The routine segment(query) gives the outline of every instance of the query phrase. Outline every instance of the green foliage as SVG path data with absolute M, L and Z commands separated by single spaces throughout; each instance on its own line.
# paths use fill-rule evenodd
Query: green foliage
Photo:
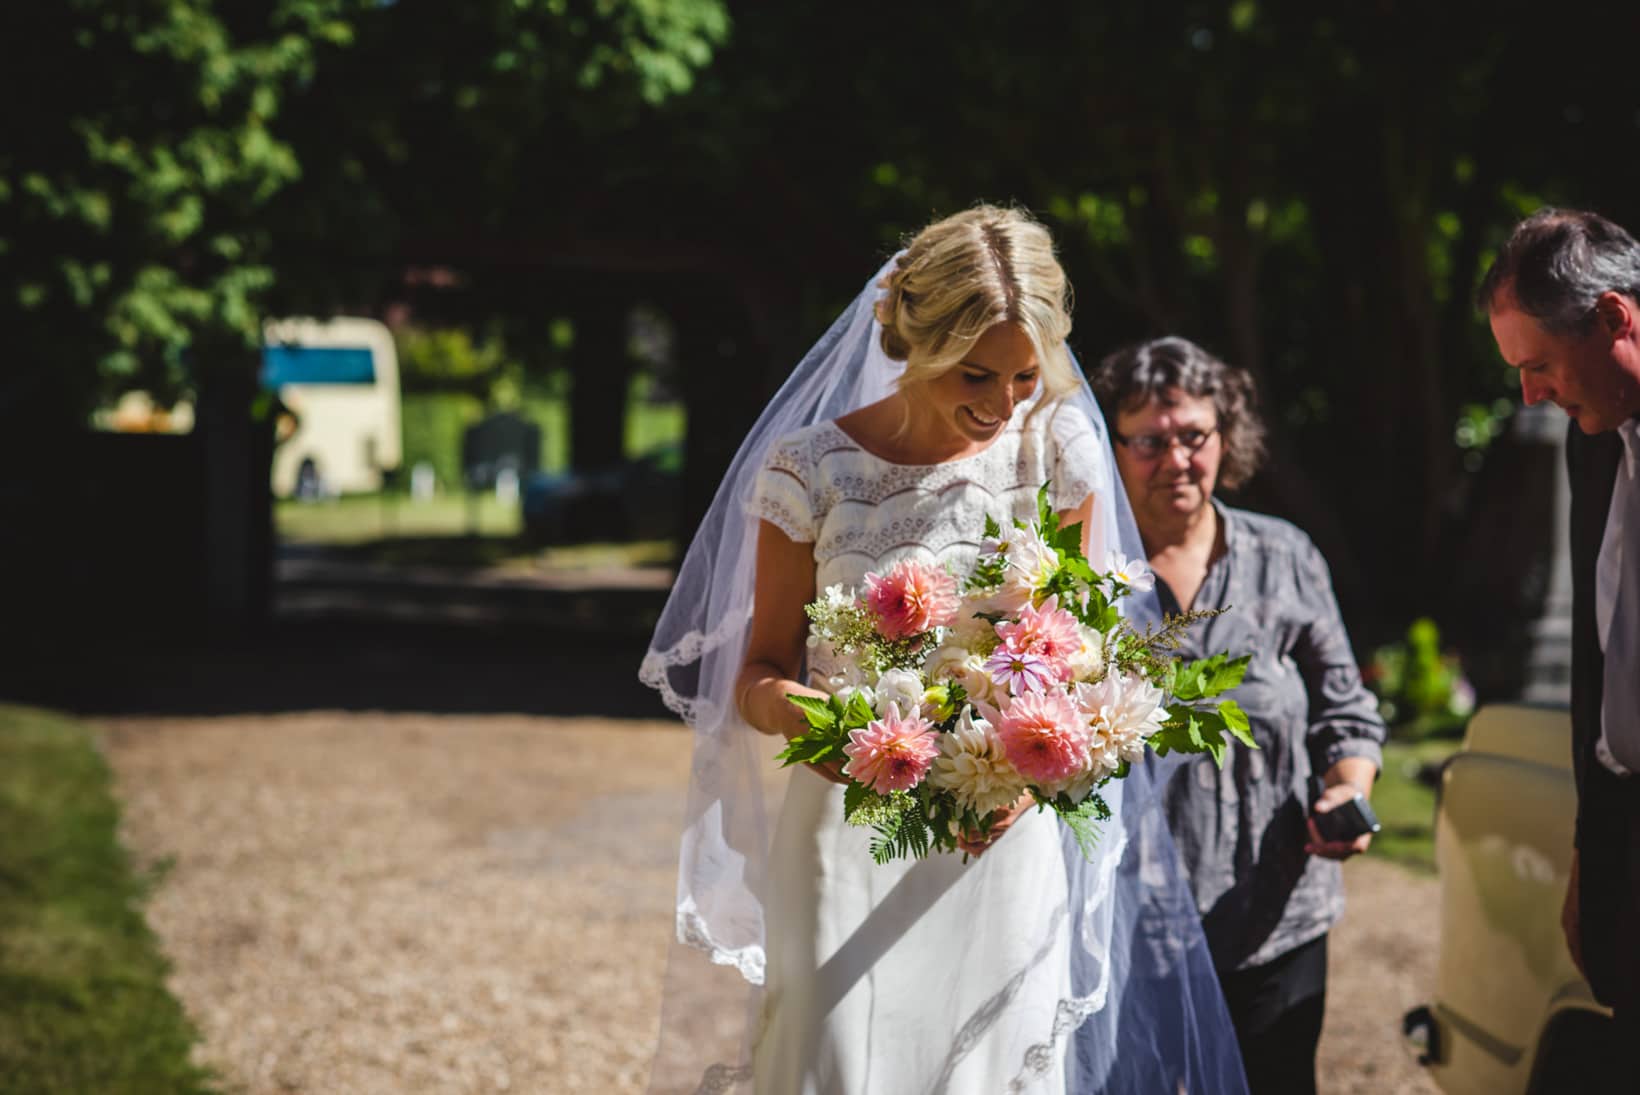
M 412 329 L 399 331 L 396 339 L 403 391 L 456 391 L 474 395 L 488 404 L 501 405 L 508 401 L 498 397 L 501 389 L 511 389 L 515 402 L 522 379 L 522 367 L 511 358 L 504 343 L 497 337 L 476 340 L 466 328 Z
M 100 0 L 68 0 L 47 5 L 7 5 L 0 36 L 26 44 L 27 62 L 0 69 L 0 95 L 28 106 L 28 124 L 13 128 L 0 155 L 0 313 L 36 410 L 44 397 L 54 414 L 74 419 L 126 387 L 145 387 L 167 403 L 216 367 L 249 368 L 267 310 L 319 312 L 379 296 L 382 276 L 399 277 L 393 252 L 405 227 L 431 232 L 446 213 L 470 234 L 469 211 L 511 205 L 504 223 L 547 205 L 534 183 L 544 173 L 519 161 L 531 141 L 554 158 L 566 155 L 567 137 L 627 128 L 646 112 L 687 90 L 729 34 L 729 18 L 722 0 L 484 0 L 456 6 L 378 3 L 374 0 L 277 0 L 251 6 L 196 0 L 110 5 Z
M 1177 665 L 1170 690 L 1178 700 L 1190 702 L 1218 695 L 1240 685 L 1252 656 L 1246 655 L 1231 659 L 1225 652 L 1207 658 Z
M 212 1076 L 189 1061 L 198 1035 L 166 987 L 167 966 L 140 910 L 154 878 L 138 876 L 117 839 L 118 811 L 111 794 L 109 773 L 88 729 L 74 721 L 39 710 L 0 706 L 0 879 L 0 1074 L 7 1092 L 93 1092 L 128 1095 L 162 1092 L 190 1095 L 212 1091 Z
M 1383 827 L 1373 838 L 1371 852 L 1372 856 L 1386 858 L 1425 873 L 1435 872 L 1433 829 L 1437 802 L 1438 771 L 1460 746 L 1447 737 L 1413 743 L 1392 740 L 1384 746 L 1382 768 L 1373 788 L 1372 805 Z
M 1048 804 L 1072 833 L 1083 856 L 1091 860 L 1101 834 L 1099 822 L 1108 820 L 1111 816 L 1109 806 L 1098 793 L 1092 793 L 1079 804 L 1072 803 L 1068 796 L 1062 794 Z
M 293 86 L 311 77 L 320 45 L 347 41 L 342 0 L 283 0 L 263 9 L 262 20 L 230 18 L 211 0 L 127 5 L 116 11 L 91 0 L 28 7 L 23 25 L 0 33 L 27 46 L 31 64 L 4 66 L 0 90 L 9 102 L 29 102 L 30 124 L 13 131 L 0 155 L 0 236 L 0 281 L 14 288 L 0 300 L 0 314 L 18 361 L 48 374 L 62 413 L 83 413 L 101 389 L 142 384 L 166 399 L 202 370 L 249 358 L 219 351 L 224 346 L 252 347 L 260 340 L 261 299 L 274 279 L 258 217 L 272 197 L 300 176 L 295 151 L 272 130 Z
M 406 470 L 421 462 L 431 465 L 443 489 L 454 490 L 461 488 L 460 457 L 462 432 L 485 415 L 485 404 L 477 395 L 456 391 L 406 393 L 401 400 L 402 443 Z M 521 402 L 521 414 L 542 428 L 541 470 L 561 473 L 569 468 L 569 408 L 564 395 L 527 387 Z M 681 406 L 658 405 L 636 400 L 628 404 L 625 454 L 631 458 L 681 440 L 686 426 Z
M 839 696 L 823 698 L 789 694 L 787 700 L 802 710 L 811 729 L 807 733 L 791 738 L 777 757 L 783 767 L 801 763 L 818 764 L 841 759 L 843 747 L 849 742 L 848 731 L 865 727 L 875 718 L 875 714 L 861 693 L 855 692 L 846 700 Z
M 462 432 L 483 416 L 483 404 L 475 395 L 454 393 L 421 394 L 405 394 L 401 399 L 403 463 L 406 470 L 424 462 L 433 467 L 439 484 L 447 490 L 459 489 L 463 482 L 460 466 Z
M 1474 708 L 1474 693 L 1463 673 L 1458 656 L 1441 650 L 1440 633 L 1436 623 L 1426 617 L 1415 620 L 1408 628 L 1404 642 L 1386 645 L 1376 650 L 1365 674 L 1366 683 L 1380 699 L 1380 713 L 1398 735 L 1415 738 L 1428 735 L 1459 736 Z
M 875 832 L 870 844 L 870 850 L 875 862 L 881 865 L 898 858 L 920 858 L 928 853 L 934 835 L 922 801 L 918 796 L 901 792 L 885 800 L 898 803 L 898 808 L 889 810 L 870 824 Z

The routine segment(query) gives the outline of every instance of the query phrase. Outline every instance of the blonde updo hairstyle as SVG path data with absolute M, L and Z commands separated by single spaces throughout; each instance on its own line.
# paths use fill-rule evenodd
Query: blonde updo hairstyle
M 883 350 L 890 358 L 907 363 L 898 385 L 902 392 L 956 367 L 985 331 L 1002 322 L 1014 323 L 1031 341 L 1036 351 L 1041 377 L 1039 407 L 1047 407 L 1079 385 L 1065 343 L 1071 329 L 1071 290 L 1046 228 L 1021 210 L 980 205 L 928 225 L 911 240 L 882 284 L 886 291 L 877 308 Z

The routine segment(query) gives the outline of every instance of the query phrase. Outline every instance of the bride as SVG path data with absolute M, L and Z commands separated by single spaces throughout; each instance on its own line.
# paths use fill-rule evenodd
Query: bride
M 981 206 L 929 225 L 880 272 L 793 372 L 743 444 L 685 561 L 641 674 L 695 729 L 695 754 L 680 865 L 676 946 L 669 969 L 651 1090 L 776 1094 L 1244 1091 L 1233 1035 L 1172 846 L 1153 806 L 1167 766 L 1148 762 L 1106 796 L 1116 811 L 1089 863 L 1050 812 L 1027 810 L 1029 798 L 999 808 L 988 834 L 964 834 L 965 855 L 874 864 L 867 830 L 844 824 L 843 778 L 833 765 L 778 774 L 772 754 L 807 725 L 787 695 L 818 695 L 850 684 L 825 648 L 808 648 L 804 605 L 828 587 L 862 588 L 864 575 L 912 556 L 964 571 L 976 558 L 985 517 L 1031 519 L 1042 483 L 1065 521 L 1082 523 L 1085 549 L 1096 564 L 1108 549 L 1140 554 L 1099 414 L 1067 348 L 1069 288 L 1046 229 L 1018 211 Z M 771 822 L 764 792 L 781 795 Z

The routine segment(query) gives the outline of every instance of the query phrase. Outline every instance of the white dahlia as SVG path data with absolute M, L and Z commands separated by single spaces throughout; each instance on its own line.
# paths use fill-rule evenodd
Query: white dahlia
M 1096 681 L 1106 674 L 1105 640 L 1103 635 L 1096 630 L 1081 625 L 1079 629 L 1082 643 L 1081 648 L 1070 656 L 1069 661 L 1073 681 Z
M 1111 772 L 1123 762 L 1136 762 L 1142 759 L 1148 738 L 1159 730 L 1166 714 L 1162 704 L 1165 695 L 1141 676 L 1111 672 L 1097 683 L 1075 685 L 1074 698 L 1093 730 L 1094 748 Z
M 1024 781 L 1008 760 L 1001 742 L 987 721 L 974 715 L 972 708 L 966 707 L 951 732 L 940 735 L 940 755 L 936 757 L 927 778 L 934 787 L 949 791 L 964 805 L 982 816 L 1012 804 L 1025 790 Z

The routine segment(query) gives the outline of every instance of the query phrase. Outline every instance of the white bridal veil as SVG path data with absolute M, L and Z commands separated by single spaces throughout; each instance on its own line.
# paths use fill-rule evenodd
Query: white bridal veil
M 772 759 L 782 743 L 751 728 L 736 713 L 732 698 L 751 618 L 757 523 L 746 511 L 756 476 L 771 445 L 802 427 L 836 418 L 888 395 L 902 366 L 882 353 L 874 310 L 886 264 L 804 357 L 745 437 L 687 553 L 639 674 L 693 730 L 693 759 L 680 856 L 675 939 L 668 964 L 651 1092 L 749 1092 L 751 1047 L 762 1022 L 765 954 L 765 883 L 774 821 L 769 804 L 789 776 Z M 1017 1033 L 1021 1084 L 1054 1054 L 1064 1061 L 1073 1092 L 1230 1093 L 1246 1091 L 1236 1044 L 1186 881 L 1160 809 L 1160 792 L 1174 765 L 1152 757 L 1108 797 L 1116 811 L 1090 864 L 1066 833 L 1062 850 L 1071 940 L 1070 995 L 1059 1001 L 1054 1022 Z M 1103 541 L 1139 558 L 1143 550 L 1116 474 L 1103 417 L 1085 382 L 1066 401 L 1086 415 L 1099 437 L 1115 505 L 1101 505 Z M 996 1010 L 949 1032 L 951 1060 L 959 1058 L 977 1020 L 989 1027 L 1010 1022 L 1007 997 L 999 992 Z M 1124 602 L 1130 616 L 1155 616 L 1156 605 L 1135 595 Z M 984 939 L 952 941 L 958 947 L 983 948 Z

